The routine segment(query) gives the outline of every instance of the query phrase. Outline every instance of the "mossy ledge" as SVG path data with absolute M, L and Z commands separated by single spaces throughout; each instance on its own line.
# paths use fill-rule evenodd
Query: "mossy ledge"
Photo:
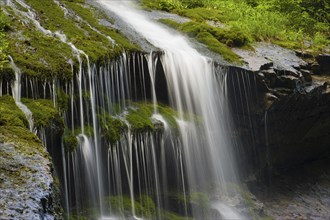
M 159 21 L 165 24 L 186 34 L 190 37 L 195 39 L 201 43 L 207 46 L 208 49 L 219 54 L 223 56 L 224 59 L 230 62 L 236 63 L 238 64 L 242 63 L 239 56 L 232 51 L 229 47 L 240 47 L 247 46 L 249 41 L 247 37 L 242 33 L 238 31 L 230 33 L 222 30 L 218 28 L 215 28 L 205 23 L 197 22 L 193 21 L 180 24 L 170 19 L 160 19 Z
M 28 122 L 21 110 L 16 105 L 12 97 L 5 95 L 0 98 L 0 169 L 1 173 L 0 188 L 0 193 L 3 200 L 1 204 L 1 216 L 6 219 L 31 219 L 41 215 L 53 216 L 60 219 L 62 211 L 57 199 L 56 190 L 52 176 L 52 161 L 46 149 L 38 137 L 33 133 L 28 130 Z M 21 196 L 12 196 L 18 192 Z
M 4 31 L 6 40 L 8 44 L 5 53 L 13 57 L 16 64 L 21 70 L 24 75 L 35 76 L 43 80 L 62 79 L 68 80 L 72 78 L 72 64 L 78 67 L 79 63 L 77 57 L 69 43 L 73 44 L 80 50 L 87 54 L 91 63 L 103 63 L 120 55 L 125 51 L 129 52 L 140 51 L 139 47 L 133 44 L 117 30 L 111 28 L 100 23 L 100 19 L 106 19 L 110 20 L 83 1 L 68 1 L 62 0 L 57 3 L 52 0 L 45 0 L 41 2 L 37 0 L 26 0 L 27 8 L 17 3 L 12 7 L 7 6 L 0 9 L 2 14 L 4 14 L 7 23 Z M 7 68 L 1 68 L 0 72 L 1 78 L 8 78 L 8 73 Z M 26 13 L 29 9 L 35 14 L 36 21 L 33 21 Z M 66 35 L 66 41 L 62 40 L 57 33 Z M 67 9 L 68 13 L 63 10 L 63 6 Z M 37 23 L 40 23 L 41 27 L 38 27 Z M 80 57 L 85 60 L 85 56 Z

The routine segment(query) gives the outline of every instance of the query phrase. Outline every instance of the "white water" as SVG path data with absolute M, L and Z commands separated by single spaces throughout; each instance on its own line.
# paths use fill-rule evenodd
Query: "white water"
M 12 57 L 10 55 L 9 57 L 10 63 L 15 73 L 15 80 L 12 84 L 12 94 L 16 104 L 22 111 L 25 115 L 29 123 L 29 129 L 32 133 L 34 129 L 34 125 L 32 113 L 28 108 L 28 107 L 21 102 L 21 71 L 16 65 Z
M 225 134 L 229 121 L 226 99 L 225 79 L 219 80 L 215 74 L 212 61 L 208 58 L 204 57 L 191 47 L 186 39 L 181 36 L 171 33 L 158 24 L 151 21 L 137 10 L 130 7 L 123 2 L 97 0 L 101 5 L 108 10 L 114 13 L 153 45 L 163 50 L 165 53 L 161 58 L 167 82 L 171 105 L 182 113 L 178 119 L 181 136 L 181 143 L 183 150 L 183 161 L 186 174 L 188 178 L 188 193 L 192 193 L 197 190 L 204 190 L 209 187 L 211 183 L 221 187 L 222 194 L 226 194 L 226 183 L 232 181 L 236 181 L 236 172 L 234 163 L 232 157 L 230 142 Z M 195 122 L 193 117 L 188 118 L 184 116 L 183 112 L 191 112 L 201 117 L 203 122 L 199 124 Z M 149 62 L 152 85 L 154 77 L 154 61 L 152 58 Z M 153 99 L 156 111 L 157 99 L 152 88 Z M 230 207 L 225 207 L 223 212 L 227 214 Z M 194 213 L 197 217 L 200 213 Z

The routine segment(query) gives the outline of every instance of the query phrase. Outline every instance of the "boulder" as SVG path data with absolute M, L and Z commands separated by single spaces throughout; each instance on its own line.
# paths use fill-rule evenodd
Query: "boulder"
M 16 144 L 6 143 L 0 143 L 0 196 L 0 218 L 3 219 L 50 219 L 48 220 L 61 218 L 60 213 L 60 207 L 58 203 L 58 199 L 55 195 L 55 191 L 54 180 L 51 171 L 51 162 L 46 151 L 46 149 L 42 148 L 35 149 L 35 148 L 23 147 Z M 26 152 L 23 148 L 27 148 Z

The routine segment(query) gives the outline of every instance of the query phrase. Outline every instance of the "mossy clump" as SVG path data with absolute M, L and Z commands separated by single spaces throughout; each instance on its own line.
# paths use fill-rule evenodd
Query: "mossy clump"
M 88 137 L 93 137 L 94 133 L 94 131 L 93 127 L 89 125 L 85 125 L 83 131 L 81 127 L 76 128 L 73 130 L 67 127 L 65 127 L 63 135 L 63 142 L 66 152 L 73 152 L 77 147 L 79 143 L 77 136 L 83 133 Z
M 137 107 L 130 108 L 129 112 L 126 116 L 126 118 L 130 125 L 133 132 L 152 132 L 154 129 L 154 125 L 151 119 L 152 113 L 153 113 L 151 108 L 148 106 L 143 104 L 139 104 L 135 106 Z
M 22 98 L 22 102 L 29 108 L 32 113 L 35 128 L 38 130 L 45 128 L 51 127 L 62 134 L 64 127 L 64 123 L 62 118 L 57 110 L 54 106 L 54 104 L 52 100 L 44 99 L 38 99 L 34 100 L 30 99 Z
M 25 7 L 15 3 L 15 8 L 8 6 L 0 9 L 6 13 L 1 13 L 1 21 L 2 19 L 2 14 L 8 14 L 8 21 L 5 28 L 0 29 L 0 39 L 5 33 L 5 42 L 8 46 L 5 52 L 13 57 L 16 64 L 21 70 L 23 74 L 35 76 L 43 80 L 61 79 L 68 80 L 72 79 L 72 64 L 78 65 L 77 58 L 68 42 L 72 43 L 80 50 L 84 51 L 88 56 L 91 63 L 101 63 L 112 58 L 120 55 L 123 50 L 128 51 L 139 51 L 138 46 L 134 45 L 118 31 L 103 25 L 99 22 L 99 12 L 95 9 L 85 5 L 85 1 L 60 1 L 71 13 L 65 14 L 61 7 L 51 0 L 26 0 L 25 3 L 30 6 L 32 11 L 36 13 L 36 19 L 44 29 L 38 29 L 35 23 L 24 14 L 28 11 Z M 67 35 L 67 42 L 63 42 L 58 36 L 53 33 L 57 32 Z M 0 44 L 1 57 L 4 54 Z M 86 57 L 81 55 L 82 59 L 86 62 Z M 8 63 L 7 55 L 4 62 Z M 0 72 L 4 72 L 2 66 Z M 1 67 L 3 62 L 1 61 Z
M 169 25 L 171 27 L 186 33 L 189 37 L 194 38 L 201 43 L 207 46 L 210 50 L 219 54 L 223 56 L 225 60 L 236 63 L 240 63 L 241 61 L 239 56 L 232 51 L 229 47 L 242 47 L 248 45 L 248 40 L 246 36 L 239 31 L 235 32 L 228 32 L 211 26 L 205 23 L 195 22 L 194 21 L 181 24 L 169 19 L 161 19 L 160 21 L 165 24 Z
M 14 100 L 11 96 L 7 95 L 3 96 L 0 96 L 0 126 L 14 126 L 28 128 L 29 125 L 25 115 L 24 114 L 16 105 Z
M 99 116 L 101 123 L 101 125 L 102 133 L 106 141 L 111 144 L 114 144 L 120 140 L 123 132 L 128 129 L 125 123 L 119 119 L 111 116 L 107 114 L 101 116 L 100 116 Z
M 156 206 L 152 199 L 148 196 L 147 195 L 143 195 L 136 200 L 132 201 L 130 197 L 128 196 L 113 196 L 108 199 L 109 204 L 110 203 L 112 210 L 113 211 L 118 214 L 125 213 L 129 215 L 132 215 L 132 202 L 134 203 L 135 213 L 137 216 L 141 216 L 145 218 L 152 218 L 156 216 L 157 210 Z
M 133 201 L 135 209 L 135 214 L 139 217 L 147 218 L 148 219 L 152 219 L 156 217 L 161 217 L 161 219 L 168 220 L 190 220 L 191 218 L 181 216 L 176 213 L 165 210 L 158 208 L 151 197 L 147 195 L 142 195 L 135 198 L 137 199 Z M 108 202 L 113 212 L 117 214 L 124 214 L 128 216 L 132 216 L 132 201 L 130 197 L 128 196 L 112 196 L 107 199 L 107 204 Z
M 221 43 L 208 32 L 200 32 L 196 37 L 197 40 L 202 43 L 206 45 L 210 50 L 222 55 L 223 56 L 225 60 L 236 63 L 241 63 L 240 57 L 236 54 L 229 48 L 223 44 Z
M 35 151 L 39 152 L 43 152 L 43 153 L 45 157 L 49 157 L 49 155 L 42 149 L 43 147 L 41 142 L 39 138 L 34 134 L 30 132 L 27 128 L 18 126 L 0 126 L 0 139 L 7 143 L 11 143 L 18 147 L 18 152 L 24 155 L 33 155 Z
M 69 95 L 68 95 L 60 88 L 58 88 L 56 92 L 56 99 L 57 97 L 56 102 L 57 100 L 56 105 L 56 106 L 60 112 L 63 112 L 67 110 L 68 108 L 69 103 L 70 99 Z
M 64 148 L 66 152 L 73 152 L 76 148 L 78 145 L 78 141 L 76 136 L 71 130 L 67 129 L 65 129 L 63 137 L 63 142 Z

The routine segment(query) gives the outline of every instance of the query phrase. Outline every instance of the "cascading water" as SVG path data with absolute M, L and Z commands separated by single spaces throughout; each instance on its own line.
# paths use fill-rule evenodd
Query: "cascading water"
M 22 111 L 25 115 L 29 123 L 29 128 L 32 133 L 34 130 L 34 125 L 32 113 L 27 106 L 22 103 L 21 100 L 21 71 L 16 65 L 12 57 L 10 55 L 9 57 L 10 63 L 15 73 L 15 79 L 12 84 L 12 94 L 16 104 Z
M 96 1 L 104 8 L 115 14 L 156 47 L 162 50 L 162 54 L 156 53 L 129 56 L 123 55 L 121 59 L 102 66 L 87 65 L 87 71 L 80 68 L 77 81 L 73 80 L 71 87 L 71 110 L 67 112 L 66 121 L 73 133 L 80 127 L 77 137 L 80 144 L 74 152 L 68 153 L 65 159 L 65 168 L 67 175 L 67 207 L 76 213 L 82 213 L 90 206 L 97 206 L 102 220 L 113 216 L 124 219 L 130 218 L 164 218 L 161 209 L 171 209 L 170 193 L 175 190 L 182 193 L 183 215 L 199 218 L 205 218 L 205 211 L 191 207 L 192 196 L 204 193 L 212 203 L 212 207 L 219 212 L 221 217 L 241 217 L 231 206 L 227 189 L 228 183 L 236 181 L 236 172 L 231 151 L 231 144 L 226 133 L 230 124 L 226 92 L 226 75 L 220 68 L 215 68 L 212 60 L 202 56 L 182 37 L 171 33 L 159 25 L 150 21 L 135 10 L 126 5 L 113 1 Z M 148 99 L 153 101 L 153 113 L 151 118 L 155 127 L 160 124 L 160 131 L 135 130 L 128 121 L 130 112 L 137 110 L 130 104 L 138 99 L 146 103 Z M 157 66 L 160 62 L 167 88 L 162 93 L 167 93 L 170 106 L 178 112 L 176 117 L 177 131 L 169 126 L 167 121 L 160 113 L 157 101 L 160 91 L 155 87 L 160 77 Z M 121 138 L 114 143 L 106 142 L 101 131 L 103 122 L 107 120 L 108 114 L 127 126 L 121 133 Z M 137 199 L 140 207 L 148 209 L 148 202 L 143 200 L 144 196 L 152 198 L 157 208 L 152 214 L 147 214 L 134 204 Z M 129 215 L 127 211 L 127 201 L 130 205 Z M 87 134 L 88 125 L 91 129 L 91 134 Z M 78 91 L 79 99 L 73 98 Z M 74 117 L 77 112 L 80 117 Z
M 96 213 L 100 219 L 171 219 L 163 210 L 175 211 L 180 215 L 203 219 L 213 217 L 205 212 L 204 208 L 216 210 L 221 218 L 242 218 L 232 206 L 227 186 L 237 180 L 235 165 L 232 157 L 231 144 L 227 134 L 230 124 L 230 116 L 227 108 L 226 87 L 226 74 L 209 59 L 201 55 L 191 47 L 186 39 L 169 31 L 126 5 L 115 1 L 96 1 L 102 8 L 115 14 L 154 46 L 162 51 L 148 54 L 124 54 L 119 58 L 103 65 L 90 64 L 87 54 L 68 41 L 65 35 L 58 31 L 53 33 L 40 25 L 32 9 L 21 0 L 14 0 L 28 11 L 18 13 L 23 17 L 32 22 L 37 29 L 46 35 L 56 37 L 69 46 L 77 59 L 79 66 L 75 68 L 72 61 L 72 81 L 64 86 L 66 94 L 70 96 L 70 106 L 64 114 L 64 119 L 66 126 L 62 149 L 63 163 L 63 175 L 62 180 L 65 191 L 65 207 L 67 212 L 74 215 L 84 215 L 88 212 Z M 12 87 L 16 102 L 20 101 L 20 71 L 11 59 L 17 77 Z M 151 111 L 147 115 L 149 121 L 144 128 L 137 128 L 133 121 L 145 120 L 138 114 L 147 114 L 142 111 Z M 74 139 L 69 140 L 77 145 L 75 149 L 67 150 L 67 134 Z M 169 103 L 172 109 L 169 117 L 159 102 Z M 58 2 L 54 0 L 67 15 L 71 12 Z M 115 138 L 116 134 L 113 130 L 119 128 L 120 137 Z M 31 81 L 31 92 L 35 90 Z M 57 86 L 53 82 L 52 91 Z M 56 98 L 53 91 L 54 103 Z M 144 106 L 151 106 L 148 110 Z

